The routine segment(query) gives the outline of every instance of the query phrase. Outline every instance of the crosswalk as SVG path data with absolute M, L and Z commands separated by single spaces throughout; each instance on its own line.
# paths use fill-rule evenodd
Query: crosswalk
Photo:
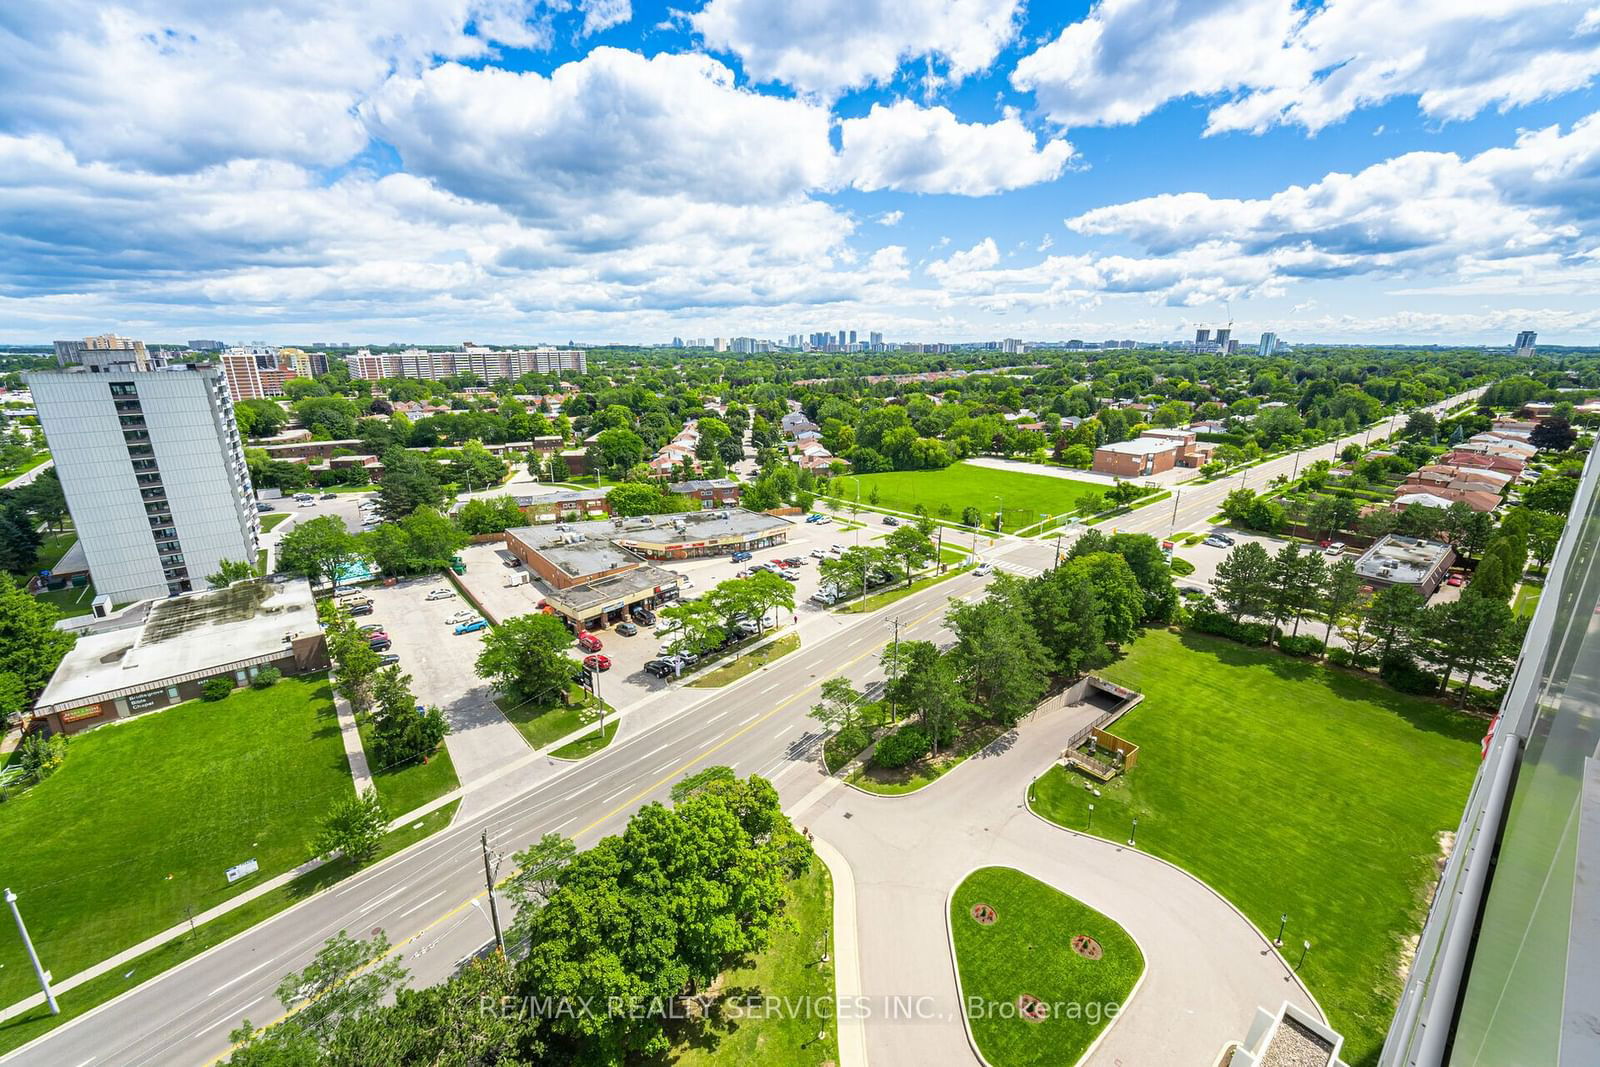
M 1043 573 L 1042 569 L 1006 560 L 994 560 L 993 565 L 996 569 L 1019 576 L 1027 578 L 1039 577 Z

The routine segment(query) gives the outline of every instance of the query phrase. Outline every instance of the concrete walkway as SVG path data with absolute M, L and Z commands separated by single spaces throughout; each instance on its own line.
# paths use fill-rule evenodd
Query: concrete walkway
M 335 690 L 334 703 L 340 729 L 341 739 L 351 771 L 356 793 L 360 795 L 372 787 L 373 783 L 367 758 L 359 733 L 359 726 L 352 708 L 346 699 Z
M 968 1045 L 947 937 L 947 903 L 950 890 L 975 868 L 988 865 L 1014 866 L 1101 911 L 1124 926 L 1145 954 L 1146 971 L 1141 987 L 1086 1061 L 1095 1064 L 1207 1063 L 1228 1040 L 1243 1038 L 1259 1005 L 1275 1009 L 1286 998 L 1320 1017 L 1319 1008 L 1261 933 L 1211 889 L 1174 865 L 1119 844 L 1063 830 L 1034 815 L 1026 805 L 1027 783 L 1054 763 L 1061 741 L 1094 712 L 1071 709 L 1040 714 L 931 786 L 904 797 L 878 797 L 845 787 L 820 796 L 808 813 L 810 830 L 836 847 L 854 871 L 862 992 L 878 1010 L 865 1023 L 867 1055 L 876 1066 L 977 1063 Z M 930 1010 L 914 1020 L 885 1019 L 889 998 L 925 997 Z

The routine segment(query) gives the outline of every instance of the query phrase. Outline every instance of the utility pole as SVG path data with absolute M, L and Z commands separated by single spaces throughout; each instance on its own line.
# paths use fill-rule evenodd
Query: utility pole
M 1173 510 L 1171 522 L 1175 530 L 1179 503 L 1181 499 L 1181 489 L 1175 489 L 1174 493 Z
M 1061 558 L 1061 541 L 1064 531 L 1058 531 L 1055 540 L 1055 555 L 1053 567 L 1059 567 Z
M 498 916 L 497 905 L 494 894 L 494 880 L 487 843 L 487 834 L 486 830 L 481 833 L 482 852 L 491 920 L 497 946 L 503 958 L 505 954 L 505 946 Z
M 890 620 L 894 631 L 893 644 L 893 650 L 891 663 L 893 668 L 889 691 L 890 697 L 891 722 L 897 721 L 893 697 L 892 683 L 897 680 L 899 666 L 898 655 L 899 635 L 901 620 L 898 616 Z
M 18 897 L 8 886 L 4 891 L 4 897 L 14 918 L 19 934 L 45 997 L 48 1006 L 52 1015 L 60 1015 L 60 1009 L 22 918 L 16 902 Z

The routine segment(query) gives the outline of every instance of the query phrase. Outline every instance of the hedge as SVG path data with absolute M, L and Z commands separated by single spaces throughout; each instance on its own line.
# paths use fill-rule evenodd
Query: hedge
M 1208 611 L 1196 611 L 1191 614 L 1190 625 L 1199 631 L 1225 637 L 1245 644 L 1262 646 L 1270 644 L 1275 634 L 1275 628 L 1265 623 L 1237 622 L 1220 612 Z
M 870 744 L 870 737 L 860 724 L 852 724 L 842 729 L 824 741 L 824 758 L 827 770 L 831 774 L 846 764 Z
M 920 726 L 908 725 L 881 739 L 874 752 L 873 763 L 887 769 L 898 769 L 923 758 L 931 751 L 931 742 L 926 733 Z
M 1326 651 L 1326 647 L 1321 640 L 1309 635 L 1281 636 L 1278 641 L 1278 648 L 1287 654 L 1295 656 L 1320 656 Z
M 1173 557 L 1170 564 L 1170 567 L 1173 574 L 1181 577 L 1190 575 L 1194 573 L 1196 568 L 1194 564 L 1184 559 L 1177 557 Z
M 1381 663 L 1379 675 L 1399 692 L 1417 695 L 1430 695 L 1438 692 L 1439 680 L 1433 673 L 1424 670 L 1409 656 L 1402 654 L 1392 654 Z

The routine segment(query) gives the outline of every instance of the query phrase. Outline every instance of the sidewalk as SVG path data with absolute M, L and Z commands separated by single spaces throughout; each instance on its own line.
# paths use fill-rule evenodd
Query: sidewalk
M 357 795 L 361 795 L 374 786 L 368 762 L 359 733 L 359 727 L 353 711 L 347 700 L 334 689 L 334 704 L 340 727 L 341 738 L 350 767 Z

